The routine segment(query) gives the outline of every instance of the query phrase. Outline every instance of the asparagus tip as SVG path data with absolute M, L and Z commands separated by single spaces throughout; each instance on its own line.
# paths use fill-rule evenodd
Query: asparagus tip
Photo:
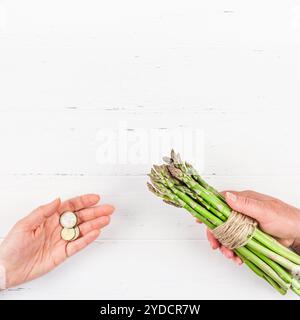
M 172 176 L 179 180 L 181 180 L 182 176 L 182 171 L 174 166 L 175 165 L 170 165 L 169 164 L 168 169 Z
M 173 148 L 171 151 L 171 158 L 173 161 L 176 156 L 176 154 Z
M 148 182 L 147 183 L 148 190 L 157 196 L 161 196 L 160 192 L 151 184 Z
M 156 192 L 156 190 L 153 186 L 153 185 L 148 182 L 147 181 L 147 186 L 149 190 L 149 191 L 154 192 Z
M 171 151 L 171 158 L 172 164 L 173 162 L 176 166 L 176 164 L 180 164 L 181 163 L 181 159 L 180 154 L 175 152 L 173 148 Z
M 155 165 L 154 163 L 153 167 L 154 169 L 158 174 L 160 171 L 160 166 L 159 165 Z
M 177 153 L 176 158 L 178 164 L 182 164 L 182 162 L 181 157 L 179 153 Z
M 172 159 L 169 157 L 163 157 L 163 161 L 168 164 L 172 164 Z
M 151 177 L 155 178 L 153 177 L 158 178 L 158 175 L 156 169 L 155 171 L 153 167 L 151 170 L 150 178 Z
M 178 208 L 182 208 L 182 206 L 177 203 L 174 202 L 169 200 L 164 199 L 163 201 L 167 204 Z
M 186 160 L 185 165 L 188 169 L 189 168 L 193 168 L 193 167 L 190 163 L 189 164 Z

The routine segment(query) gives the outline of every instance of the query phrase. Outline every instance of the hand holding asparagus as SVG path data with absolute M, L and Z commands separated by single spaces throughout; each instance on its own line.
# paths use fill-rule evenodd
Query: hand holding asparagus
M 234 213 L 232 209 L 227 203 L 222 195 L 218 193 L 215 189 L 205 182 L 193 167 L 189 164 L 182 161 L 179 155 L 172 151 L 170 158 L 163 158 L 167 164 L 159 166 L 154 166 L 151 172 L 150 177 L 152 184 L 148 184 L 149 190 L 169 204 L 178 207 L 184 208 L 196 218 L 207 226 L 213 232 L 225 226 L 225 230 L 236 230 L 236 234 L 240 232 L 236 225 L 232 229 L 230 224 Z M 272 232 L 263 228 L 271 234 L 266 233 L 257 227 L 254 227 L 244 240 L 244 244 L 232 248 L 237 256 L 241 258 L 247 266 L 259 276 L 264 279 L 283 295 L 289 289 L 293 290 L 296 294 L 300 295 L 300 283 L 298 279 L 300 272 L 300 256 L 278 242 L 271 236 Z M 256 223 L 253 219 L 249 223 Z M 242 217 L 238 213 L 236 217 Z M 258 217 L 251 215 L 255 219 Z M 245 203 L 249 203 L 248 199 Z M 241 209 L 242 213 L 246 213 Z M 233 201 L 234 195 L 231 200 Z
M 287 204 L 273 197 L 263 194 L 248 190 L 240 192 L 232 191 L 223 192 L 226 201 L 232 209 L 251 217 L 257 220 L 262 230 L 275 237 L 279 242 L 287 247 L 290 247 L 299 253 L 300 241 L 300 210 L 297 208 Z M 207 232 L 208 239 L 213 249 L 216 249 L 220 248 L 222 252 L 227 258 L 236 260 L 232 251 L 222 246 L 208 229 Z

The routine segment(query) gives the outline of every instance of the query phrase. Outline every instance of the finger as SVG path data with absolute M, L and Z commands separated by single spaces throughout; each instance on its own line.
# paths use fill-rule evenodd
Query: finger
M 88 194 L 80 196 L 68 200 L 63 202 L 60 209 L 60 213 L 62 213 L 66 211 L 73 211 L 71 212 L 77 211 L 94 206 L 98 203 L 100 199 L 99 195 L 95 194 Z
M 232 209 L 242 213 L 255 219 L 259 221 L 259 219 L 263 216 L 265 209 L 264 202 L 259 200 L 253 199 L 250 198 L 239 194 L 240 193 L 234 192 L 226 192 L 226 193 L 225 197 L 226 201 Z
M 243 264 L 243 262 L 241 258 L 237 256 L 234 256 L 233 260 L 236 264 L 241 265 Z
M 113 206 L 109 205 L 100 205 L 102 206 L 98 206 L 86 209 L 81 210 L 77 212 L 76 213 L 77 216 L 79 221 L 78 222 L 80 223 L 88 221 L 104 216 L 111 215 L 114 211 L 115 210 Z
M 207 230 L 207 238 L 210 243 L 211 246 L 213 250 L 214 250 L 220 247 L 220 243 L 218 241 L 214 236 L 210 230 L 208 228 Z
M 55 199 L 55 200 L 45 205 L 43 205 L 34 210 L 34 211 L 21 221 L 21 223 L 33 230 L 40 226 L 45 220 L 51 216 L 56 213 L 58 213 L 60 205 L 61 205 L 61 200 L 59 199 Z
M 108 216 L 105 216 L 98 218 L 81 224 L 81 225 L 78 226 L 80 230 L 80 234 L 83 236 L 87 235 L 90 232 L 94 230 L 99 230 L 107 226 L 110 222 L 110 217 Z
M 243 196 L 258 200 L 274 200 L 275 198 L 268 195 L 267 195 L 253 191 L 254 190 L 247 190 L 239 191 L 229 190 L 226 190 L 221 192 L 221 194 L 225 197 L 227 192 L 240 195 Z
M 223 190 L 225 191 L 221 191 L 220 193 L 224 198 L 225 196 L 227 191 L 228 192 L 234 192 L 229 190 Z
M 100 230 L 92 230 L 92 231 L 88 233 L 84 236 L 80 238 L 73 242 L 69 242 L 67 245 L 66 250 L 68 258 L 69 257 L 77 253 L 85 248 L 90 244 L 97 239 L 100 234 Z
M 274 200 L 275 198 L 265 194 L 259 193 L 255 191 L 249 190 L 245 190 L 241 192 L 240 193 L 240 194 L 248 197 L 253 199 L 265 201 L 263 200 Z
M 233 259 L 234 258 L 234 254 L 233 251 L 232 251 L 229 249 L 223 246 L 221 246 L 220 250 L 225 257 L 229 259 Z
M 225 197 L 226 197 L 226 194 L 227 192 L 241 195 L 247 195 L 247 192 L 249 191 L 243 191 L 227 190 L 223 190 L 225 191 L 221 191 L 220 194 Z
M 284 246 L 289 247 L 291 247 L 293 245 L 294 241 L 295 240 L 287 239 L 282 239 L 276 238 L 277 241 Z

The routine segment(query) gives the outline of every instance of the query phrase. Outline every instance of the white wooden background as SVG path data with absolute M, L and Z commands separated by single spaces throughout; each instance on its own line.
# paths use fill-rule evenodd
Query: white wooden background
M 11 226 L 34 207 L 57 196 L 66 197 L 88 192 L 101 193 L 104 202 L 114 204 L 117 208 L 111 225 L 95 244 L 45 277 L 2 293 L 0 299 L 70 299 L 171 298 L 281 299 L 277 293 L 245 267 L 239 267 L 224 259 L 219 252 L 212 252 L 205 238 L 204 229 L 183 212 L 166 206 L 149 194 L 144 186 L 150 163 L 139 165 L 129 164 L 100 165 L 97 156 L 98 145 L 97 134 L 102 127 L 116 129 L 120 121 L 126 121 L 132 136 L 139 128 L 165 130 L 202 129 L 205 135 L 204 160 L 204 176 L 219 189 L 253 189 L 275 195 L 300 207 L 299 187 L 300 179 L 299 125 L 300 89 L 300 4 L 297 0 L 262 1 L 214 0 L 210 1 L 144 0 L 60 0 L 42 1 L 0 0 L 0 180 L 1 208 L 0 238 L 4 237 Z M 295 297 L 291 294 L 282 299 Z

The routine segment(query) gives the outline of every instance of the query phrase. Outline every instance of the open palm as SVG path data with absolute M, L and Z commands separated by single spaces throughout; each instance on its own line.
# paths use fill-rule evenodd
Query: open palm
M 0 246 L 0 263 L 6 268 L 6 286 L 11 287 L 36 278 L 50 271 L 63 262 L 69 257 L 83 249 L 98 237 L 102 228 L 109 224 L 110 220 L 110 216 L 115 209 L 109 205 L 95 206 L 99 201 L 99 195 L 90 194 L 71 199 L 62 203 L 59 199 L 38 208 L 14 226 Z M 80 230 L 80 237 L 76 240 L 72 242 L 67 242 L 61 239 L 60 233 L 62 228 L 59 223 L 59 216 L 66 211 L 71 211 L 76 212 L 78 219 L 78 226 Z

